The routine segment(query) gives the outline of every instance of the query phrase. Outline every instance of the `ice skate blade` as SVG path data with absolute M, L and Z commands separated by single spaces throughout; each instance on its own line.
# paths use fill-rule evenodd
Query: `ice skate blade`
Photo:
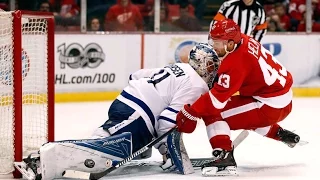
M 229 166 L 227 167 L 223 170 L 219 170 L 218 167 L 204 167 L 202 170 L 202 175 L 205 176 L 238 176 L 237 170 L 235 166 Z
M 302 146 L 306 145 L 310 142 L 306 141 L 301 140 L 301 141 L 297 143 L 297 145 Z
M 308 144 L 310 142 L 306 141 L 303 141 L 301 140 L 297 143 L 284 143 L 291 148 L 294 148 L 296 146 L 303 146 Z
M 26 169 L 27 165 L 23 162 L 14 162 L 14 165 L 23 176 L 23 178 L 30 180 L 35 180 L 35 175 L 33 171 L 29 168 L 29 170 Z

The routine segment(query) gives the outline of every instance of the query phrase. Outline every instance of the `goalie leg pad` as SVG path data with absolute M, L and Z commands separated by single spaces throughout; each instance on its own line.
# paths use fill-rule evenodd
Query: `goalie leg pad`
M 96 173 L 104 171 L 112 166 L 114 161 L 120 161 L 132 154 L 132 148 L 131 133 L 124 133 L 122 134 L 105 138 L 93 139 L 60 141 L 48 143 L 44 145 L 40 148 L 40 164 L 42 179 L 48 179 L 61 178 L 66 170 L 73 170 L 92 173 Z
M 178 171 L 182 174 L 189 174 L 194 173 L 194 170 L 186 150 L 182 139 L 182 134 L 176 130 L 169 134 L 167 139 L 168 149 L 170 156 L 176 167 Z

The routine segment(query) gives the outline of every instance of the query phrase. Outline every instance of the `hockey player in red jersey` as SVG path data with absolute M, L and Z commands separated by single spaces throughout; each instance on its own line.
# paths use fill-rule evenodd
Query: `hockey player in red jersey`
M 209 140 L 213 150 L 213 154 L 215 161 L 205 164 L 202 168 L 203 175 L 216 174 L 221 175 L 236 174 L 236 163 L 233 157 L 233 150 L 232 143 L 230 139 L 230 130 L 234 130 L 243 129 L 252 130 L 266 137 L 281 141 L 287 144 L 288 146 L 293 147 L 299 142 L 300 137 L 293 133 L 280 127 L 277 123 L 286 118 L 291 111 L 292 107 L 292 98 L 293 94 L 291 89 L 293 81 L 291 75 L 281 63 L 277 61 L 275 57 L 258 42 L 252 38 L 240 32 L 240 28 L 236 23 L 229 19 L 217 21 L 210 32 L 210 36 L 215 50 L 222 61 L 217 74 L 218 79 L 211 90 L 203 95 L 192 105 L 185 105 L 183 109 L 177 114 L 177 125 L 179 131 L 189 133 L 193 132 L 196 126 L 196 120 L 202 118 L 205 123 Z M 239 95 L 232 96 L 238 91 Z

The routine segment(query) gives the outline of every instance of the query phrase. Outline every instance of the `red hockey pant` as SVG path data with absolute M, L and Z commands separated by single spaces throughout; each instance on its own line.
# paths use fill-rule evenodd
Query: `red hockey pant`
M 227 122 L 231 130 L 245 129 L 250 130 L 254 129 L 268 126 L 276 124 L 284 119 L 288 116 L 292 109 L 292 100 L 286 107 L 278 109 L 271 107 L 262 103 L 251 97 L 246 97 L 238 95 L 231 97 L 231 101 L 228 102 L 221 112 L 221 118 Z

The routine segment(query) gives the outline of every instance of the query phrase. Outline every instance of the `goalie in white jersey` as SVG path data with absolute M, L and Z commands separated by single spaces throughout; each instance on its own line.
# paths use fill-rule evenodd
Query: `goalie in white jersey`
M 178 63 L 167 66 L 163 68 L 149 69 L 142 69 L 130 75 L 129 82 L 127 86 L 110 106 L 108 113 L 109 119 L 99 128 L 94 133 L 92 139 L 80 140 L 74 140 L 51 142 L 43 145 L 40 149 L 39 156 L 23 160 L 27 166 L 19 165 L 15 166 L 21 171 L 29 168 L 29 172 L 24 174 L 30 177 L 41 179 L 50 179 L 62 177 L 63 173 L 67 170 L 74 170 L 86 172 L 95 173 L 104 171 L 116 163 L 126 158 L 156 138 L 168 131 L 176 125 L 176 115 L 184 104 L 191 104 L 197 100 L 201 94 L 208 92 L 220 64 L 218 57 L 210 45 L 203 43 L 198 43 L 190 52 L 189 59 L 189 63 Z M 161 167 L 164 169 L 168 169 L 177 164 L 170 153 L 167 144 L 166 138 L 155 146 L 164 157 L 164 163 Z M 142 154 L 141 158 L 151 157 L 151 152 Z M 178 168 L 179 171 L 183 171 L 182 167 Z

